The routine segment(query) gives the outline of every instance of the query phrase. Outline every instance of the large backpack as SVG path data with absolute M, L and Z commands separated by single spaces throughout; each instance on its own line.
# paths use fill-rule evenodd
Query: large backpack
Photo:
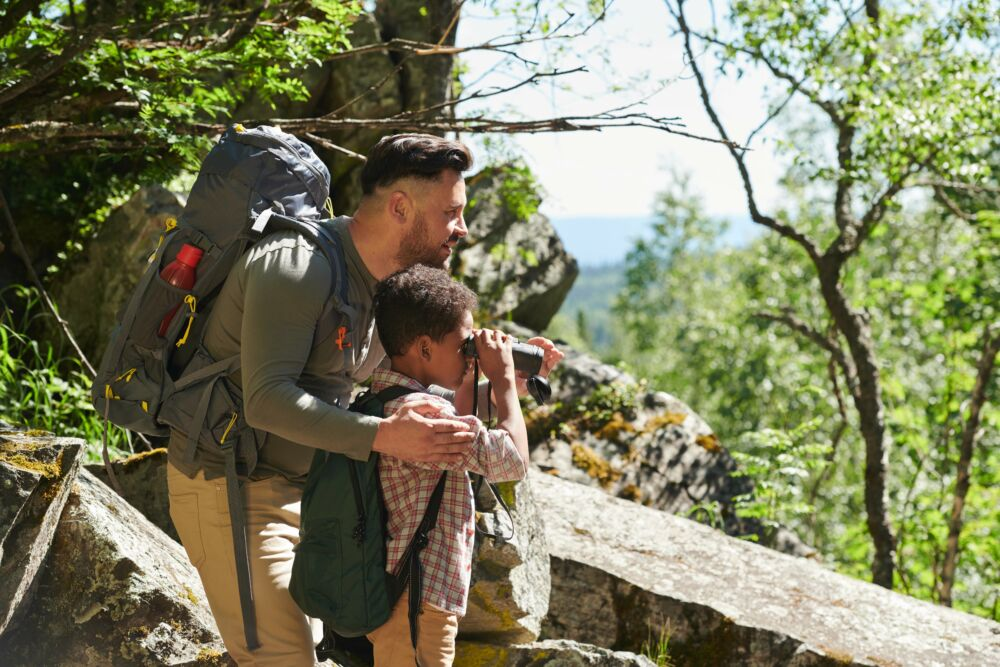
M 317 450 L 309 472 L 301 503 L 300 541 L 297 546 L 289 586 L 290 595 L 306 614 L 322 620 L 327 628 L 344 637 L 357 637 L 369 633 L 386 622 L 403 591 L 409 588 L 409 617 L 411 641 L 416 647 L 417 616 L 421 601 L 422 570 L 418 556 L 428 542 L 429 532 L 435 527 L 447 473 L 443 472 L 430 498 L 421 523 L 394 572 L 386 572 L 386 513 L 378 472 L 378 454 L 373 452 L 365 462 L 356 461 L 341 454 Z M 395 385 L 377 393 L 364 392 L 352 404 L 349 410 L 382 418 L 385 404 L 413 391 Z M 353 503 L 344 498 L 347 489 L 352 489 Z
M 319 247 L 334 268 L 330 296 L 316 334 L 323 336 L 346 317 L 351 331 L 355 312 L 348 306 L 346 266 L 338 236 L 321 219 L 329 208 L 329 171 L 307 144 L 271 126 L 249 129 L 237 124 L 225 132 L 205 159 L 181 217 L 165 231 L 133 293 L 120 312 L 92 389 L 93 404 L 106 419 L 103 455 L 113 484 L 120 490 L 107 453 L 107 422 L 149 435 L 167 436 L 172 428 L 185 436 L 183 462 L 196 469 L 201 449 L 223 450 L 242 611 L 247 642 L 251 650 L 258 646 L 250 580 L 245 520 L 239 478 L 253 471 L 264 436 L 247 425 L 243 411 L 241 390 L 228 377 L 239 369 L 239 356 L 214 360 L 202 345 L 204 326 L 220 288 L 238 259 L 267 233 L 292 229 Z M 186 242 L 204 251 L 190 291 L 170 285 L 158 275 Z M 179 306 L 163 337 L 157 334 L 165 315 Z

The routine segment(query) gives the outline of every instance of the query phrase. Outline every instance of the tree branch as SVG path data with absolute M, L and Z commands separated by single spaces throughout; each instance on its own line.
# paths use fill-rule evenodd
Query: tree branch
M 41 66 L 32 68 L 32 73 L 27 77 L 8 86 L 0 91 L 0 106 L 5 104 L 38 85 L 59 72 L 74 59 L 88 48 L 99 38 L 105 34 L 110 27 L 106 24 L 97 24 L 77 35 L 74 43 L 64 46 L 59 54 L 51 58 Z
M 4 212 L 4 216 L 10 232 L 15 251 L 24 263 L 30 277 L 37 287 L 44 302 L 55 318 L 81 362 L 92 378 L 96 377 L 96 371 L 83 352 L 72 333 L 67 322 L 60 316 L 58 310 L 45 289 L 22 242 L 8 204 L 1 188 L 0 190 L 0 207 Z
M 798 333 L 829 353 L 833 361 L 841 368 L 852 396 L 856 397 L 858 383 L 856 370 L 852 361 L 844 352 L 834 337 L 826 336 L 810 326 L 794 314 L 790 308 L 785 308 L 781 314 L 763 311 L 756 312 L 753 316 L 770 321 L 781 323 Z
M 366 128 L 400 132 L 407 131 L 459 132 L 480 133 L 490 132 L 511 133 L 532 133 L 578 131 L 600 131 L 607 128 L 644 127 L 711 143 L 729 143 L 678 129 L 684 126 L 674 118 L 659 117 L 639 112 L 624 112 L 613 110 L 587 115 L 576 115 L 520 121 L 507 121 L 479 116 L 452 119 L 448 118 L 423 119 L 390 117 L 373 119 L 333 118 L 268 118 L 249 121 L 279 125 L 292 132 L 325 132 L 345 129 Z M 45 140 L 106 138 L 111 139 L 133 139 L 137 147 L 148 146 L 148 137 L 143 133 L 143 124 L 124 124 L 73 123 L 54 121 L 35 121 L 25 124 L 17 124 L 0 127 L 0 145 L 7 144 L 6 152 L 12 152 L 11 146 Z M 222 133 L 227 127 L 223 124 L 193 123 L 174 127 L 177 132 L 198 135 L 212 135 Z
M 19 0 L 8 7 L 6 11 L 0 19 L 0 36 L 5 36 L 12 32 L 19 22 L 29 13 L 38 9 L 42 5 L 42 0 Z
M 955 490 L 949 524 L 949 531 L 939 587 L 939 602 L 946 606 L 952 606 L 952 592 L 959 553 L 959 540 L 963 524 L 962 516 L 966 497 L 970 486 L 970 470 L 976 442 L 980 428 L 981 411 L 987 399 L 987 395 L 997 356 L 1000 351 L 1000 321 L 984 330 L 982 351 L 977 366 L 977 378 L 970 397 L 969 414 L 963 427 Z
M 772 217 L 763 215 L 758 208 L 747 168 L 742 154 L 737 150 L 737 146 L 730 139 L 712 105 L 704 78 L 698 66 L 691 44 L 691 30 L 687 23 L 683 10 L 684 0 L 678 0 L 677 9 L 668 4 L 668 9 L 674 17 L 683 33 L 685 53 L 697 81 L 703 105 L 712 122 L 737 165 L 747 197 L 749 211 L 754 222 L 771 229 L 801 246 L 814 262 L 819 261 L 819 252 L 816 244 L 802 233 L 789 226 L 779 222 Z

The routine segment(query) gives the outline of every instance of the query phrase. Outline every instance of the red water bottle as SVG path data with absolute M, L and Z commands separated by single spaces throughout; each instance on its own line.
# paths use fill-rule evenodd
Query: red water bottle
M 203 251 L 195 246 L 188 244 L 184 244 L 173 261 L 161 271 L 160 277 L 169 284 L 189 291 L 195 285 L 195 269 L 203 255 Z M 160 338 L 165 335 L 170 324 L 180 305 L 180 303 L 168 312 L 162 321 L 158 331 Z

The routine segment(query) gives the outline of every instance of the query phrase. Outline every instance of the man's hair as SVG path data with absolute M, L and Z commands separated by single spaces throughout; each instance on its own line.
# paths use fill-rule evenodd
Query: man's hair
M 369 152 L 366 163 L 361 173 L 361 187 L 364 195 L 371 195 L 379 187 L 391 185 L 401 178 L 412 177 L 428 180 L 436 180 L 444 170 L 451 169 L 459 173 L 466 171 L 472 167 L 473 159 L 471 152 L 463 143 L 427 134 L 399 134 L 382 138 Z
M 413 341 L 423 335 L 427 335 L 437 342 L 461 326 L 466 311 L 473 311 L 477 304 L 477 297 L 470 289 L 451 278 L 446 271 L 418 264 L 392 274 L 377 285 L 373 301 L 374 316 L 379 337 L 383 347 L 390 357 L 402 355 Z

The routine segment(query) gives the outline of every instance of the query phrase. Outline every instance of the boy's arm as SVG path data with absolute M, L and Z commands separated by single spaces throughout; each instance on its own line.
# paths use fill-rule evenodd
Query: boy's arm
M 409 402 L 424 401 L 436 403 L 440 410 L 435 416 L 444 419 L 453 417 L 466 423 L 469 430 L 475 433 L 475 437 L 469 448 L 458 460 L 448 463 L 428 463 L 408 461 L 398 463 L 425 469 L 454 471 L 459 472 L 468 471 L 482 475 L 491 481 L 505 481 L 522 479 L 526 474 L 527 457 L 517 447 L 509 432 L 501 428 L 489 429 L 477 418 L 471 415 L 457 416 L 453 405 L 443 399 L 422 394 L 411 394 L 401 399 L 402 403 L 398 409 L 404 409 Z

